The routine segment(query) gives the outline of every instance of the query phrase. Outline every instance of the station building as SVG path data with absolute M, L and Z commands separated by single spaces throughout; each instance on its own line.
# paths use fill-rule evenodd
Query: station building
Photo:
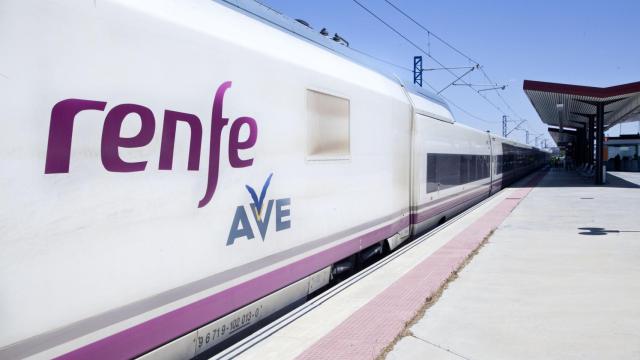
M 630 135 L 621 135 L 618 137 L 609 137 L 605 139 L 606 150 L 606 166 L 608 171 L 627 171 L 636 172 L 640 171 L 640 134 L 634 134 Z

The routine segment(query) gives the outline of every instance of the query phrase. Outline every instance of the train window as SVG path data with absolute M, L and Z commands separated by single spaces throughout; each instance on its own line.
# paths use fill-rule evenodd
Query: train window
M 461 155 L 460 158 L 460 182 L 462 183 L 466 183 L 472 181 L 472 177 L 470 175 L 470 165 L 473 158 L 473 155 Z
M 438 182 L 436 170 L 437 168 L 438 154 L 433 154 L 431 153 L 427 155 L 427 193 L 431 193 L 438 190 Z
M 427 156 L 427 193 L 473 182 L 482 179 L 488 178 L 490 175 L 489 169 L 490 161 L 490 155 L 451 154 L 429 153 Z
M 440 190 L 458 185 L 460 184 L 460 155 L 454 154 L 440 154 L 442 161 L 437 161 L 437 174 L 440 185 Z
M 350 103 L 348 99 L 343 98 L 327 94 L 312 90 L 307 90 L 307 114 L 308 136 L 308 154 L 310 159 L 326 160 L 343 159 L 348 159 L 350 155 Z
M 489 165 L 490 167 L 489 160 L 489 156 L 481 156 L 482 171 L 482 175 L 481 178 L 485 178 L 489 177 Z
M 478 179 L 479 178 L 478 167 L 478 158 L 477 156 L 473 156 L 471 157 L 470 168 L 470 173 L 469 177 L 470 177 L 469 181 L 474 181 Z

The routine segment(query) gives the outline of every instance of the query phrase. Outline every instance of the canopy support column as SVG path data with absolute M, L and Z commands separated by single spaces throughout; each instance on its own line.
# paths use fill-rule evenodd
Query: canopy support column
M 605 183 L 605 177 L 606 171 L 604 168 L 604 134 L 605 130 L 604 119 L 604 115 L 608 112 L 605 112 L 605 106 L 626 99 L 624 98 L 612 99 L 614 100 L 601 101 L 575 100 L 580 102 L 592 105 L 596 107 L 595 122 L 595 140 L 596 146 L 595 153 L 596 151 L 595 172 L 595 185 L 601 185 Z M 589 126 L 592 122 L 592 118 L 589 116 Z
M 589 115 L 588 118 L 588 127 L 587 140 L 588 162 L 589 164 L 593 165 L 594 161 L 594 135 L 595 119 L 595 115 Z
M 600 185 L 604 184 L 605 178 L 604 180 L 605 172 L 603 166 L 603 160 L 604 130 L 604 112 L 605 102 L 598 102 L 594 105 L 596 105 L 596 167 L 595 185 Z
M 594 141 L 595 119 L 597 114 L 575 112 L 571 112 L 571 114 L 582 117 L 588 119 L 583 129 L 584 133 L 582 137 L 583 143 L 581 150 L 584 155 L 584 162 L 590 165 L 594 165 Z M 589 104 L 594 105 L 595 103 L 588 102 Z

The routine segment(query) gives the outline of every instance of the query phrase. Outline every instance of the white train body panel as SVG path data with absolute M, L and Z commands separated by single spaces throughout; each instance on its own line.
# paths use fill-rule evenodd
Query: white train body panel
M 461 209 L 469 206 L 483 199 L 489 195 L 491 176 L 489 171 L 491 150 L 489 143 L 489 134 L 453 123 L 445 119 L 438 119 L 417 113 L 415 124 L 415 153 L 413 167 L 414 171 L 413 212 L 412 216 L 417 228 L 415 232 L 420 232 L 436 222 L 442 221 Z M 458 178 L 448 183 L 445 179 L 436 179 L 435 188 L 430 188 L 429 181 L 434 177 L 429 174 L 437 168 L 427 166 L 430 161 L 429 157 L 441 157 L 442 161 L 437 165 L 440 171 L 445 170 L 458 170 L 462 165 L 459 160 L 470 158 L 474 159 L 481 157 L 487 162 L 482 164 L 473 164 L 474 168 L 480 165 L 487 167 L 485 173 L 481 176 L 469 177 L 461 179 L 459 173 L 453 172 Z
M 174 6 L 172 2 L 139 4 L 138 10 L 123 2 L 65 2 L 42 4 L 17 1 L 3 4 L 2 44 L 15 49 L 2 61 L 3 119 L 13 118 L 1 135 L 4 175 L 2 179 L 2 249 L 3 322 L 0 326 L 0 342 L 2 346 L 157 294 L 348 229 L 384 217 L 380 224 L 395 220 L 408 211 L 408 162 L 409 146 L 410 111 L 400 87 L 383 76 L 211 1 L 197 1 L 188 6 Z M 350 100 L 351 157 L 333 161 L 308 161 L 306 150 L 307 88 L 342 97 Z M 101 161 L 101 135 L 107 111 L 127 102 L 149 107 L 155 118 L 155 133 L 149 145 L 120 151 L 126 162 L 147 161 L 144 171 L 118 173 L 105 170 Z M 227 159 L 229 125 L 222 135 L 219 183 L 210 204 L 197 208 L 207 186 L 208 147 L 213 98 L 220 84 L 233 81 L 224 98 L 223 115 L 231 121 L 244 115 L 256 119 L 259 134 L 255 147 L 241 152 L 241 157 L 254 159 L 251 167 L 233 169 Z M 259 190 L 270 173 L 274 173 L 266 199 L 290 198 L 290 229 L 276 233 L 273 215 L 264 242 L 252 222 L 255 239 L 239 238 L 231 245 L 226 244 L 236 207 L 251 204 L 245 184 Z M 106 101 L 105 111 L 83 111 L 74 120 L 69 173 L 43 174 L 53 105 L 68 98 Z M 200 171 L 187 171 L 189 127 L 177 125 L 173 170 L 158 170 L 163 113 L 167 109 L 196 115 L 201 120 L 203 137 Z M 134 117 L 124 121 L 121 135 L 132 137 L 140 130 L 140 121 Z M 214 22 L 200 12 L 217 14 Z M 247 272 L 238 270 L 231 283 Z
M 6 50 L 0 57 L 0 166 L 0 288 L 0 358 L 42 357 L 105 358 L 137 356 L 292 284 L 299 287 L 303 279 L 364 248 L 391 237 L 396 245 L 408 234 L 413 210 L 464 190 L 489 186 L 482 180 L 426 196 L 426 153 L 491 154 L 488 134 L 431 118 L 453 121 L 449 110 L 442 104 L 417 95 L 408 96 L 398 82 L 329 50 L 215 1 L 34 1 L 8 0 L 0 3 L 0 46 Z M 326 282 L 309 278 L 309 293 Z M 314 120 L 319 117 L 336 125 L 325 128 Z M 424 229 L 431 217 L 413 229 Z
M 502 188 L 502 174 L 498 160 L 502 158 L 502 138 L 497 136 L 493 134 L 490 134 L 492 155 L 491 168 L 492 179 L 491 186 L 491 192 L 492 194 L 498 191 Z

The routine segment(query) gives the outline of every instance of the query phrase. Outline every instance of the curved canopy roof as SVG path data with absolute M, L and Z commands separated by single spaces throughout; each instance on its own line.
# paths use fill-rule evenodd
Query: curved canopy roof
M 640 82 L 631 83 L 609 87 L 595 87 L 525 80 L 523 85 L 523 89 L 543 122 L 552 126 L 578 128 L 585 127 L 588 123 L 588 117 L 596 115 L 596 108 L 595 103 L 605 103 L 604 128 L 606 130 L 619 123 L 640 120 Z

